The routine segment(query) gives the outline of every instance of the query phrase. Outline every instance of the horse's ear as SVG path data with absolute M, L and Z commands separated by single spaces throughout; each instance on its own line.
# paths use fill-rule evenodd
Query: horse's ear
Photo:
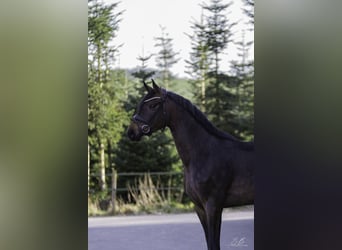
M 150 80 L 152 80 L 153 88 L 156 93 L 160 93 L 161 91 L 160 87 L 155 83 L 153 79 Z
M 143 81 L 144 86 L 148 93 L 152 92 L 154 90 L 149 86 L 147 85 L 145 81 Z

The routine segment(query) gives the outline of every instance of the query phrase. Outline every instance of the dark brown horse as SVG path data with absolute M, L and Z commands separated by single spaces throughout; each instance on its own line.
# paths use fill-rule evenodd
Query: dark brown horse
M 185 187 L 186 192 L 195 205 L 196 212 L 204 229 L 208 250 L 220 250 L 220 242 L 221 218 L 223 208 L 250 204 L 254 204 L 254 142 L 242 142 L 213 126 L 201 112 L 187 99 L 158 87 L 152 79 L 153 89 L 144 83 L 148 93 L 140 102 L 127 132 L 129 139 L 139 141 L 143 135 L 149 136 L 155 131 L 169 127 L 171 131 L 180 157 L 184 165 Z

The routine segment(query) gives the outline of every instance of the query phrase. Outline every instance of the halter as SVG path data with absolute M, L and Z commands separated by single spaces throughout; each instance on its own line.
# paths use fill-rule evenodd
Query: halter
M 164 130 L 166 126 L 166 115 L 165 106 L 164 104 L 166 99 L 167 93 L 168 92 L 164 89 L 162 89 L 162 94 L 164 94 L 160 97 L 153 97 L 148 99 L 143 102 L 146 103 L 147 103 L 153 100 L 159 99 L 161 104 L 157 111 L 155 112 L 149 121 L 147 121 L 138 114 L 136 114 L 132 117 L 132 121 L 137 124 L 140 128 L 143 134 L 147 135 L 148 134 L 151 132 L 151 123 L 162 108 L 163 113 L 164 123 L 162 130 Z M 143 125 L 139 126 L 139 123 Z

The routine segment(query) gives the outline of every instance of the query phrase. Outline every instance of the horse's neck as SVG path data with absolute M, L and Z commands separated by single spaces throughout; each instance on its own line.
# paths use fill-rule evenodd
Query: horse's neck
M 188 166 L 192 158 L 199 154 L 199 147 L 206 144 L 209 136 L 202 126 L 193 119 L 190 115 L 185 112 L 180 112 L 171 118 L 170 125 L 170 129 L 175 142 L 176 147 L 179 155 L 185 166 Z

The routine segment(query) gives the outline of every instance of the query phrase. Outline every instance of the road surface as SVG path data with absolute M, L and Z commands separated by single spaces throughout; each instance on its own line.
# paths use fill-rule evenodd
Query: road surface
M 195 213 L 189 213 L 187 214 L 162 215 L 127 216 L 88 218 L 88 250 L 207 250 L 203 231 L 199 221 Z M 221 238 L 221 250 L 231 249 L 240 250 L 250 250 L 254 249 L 253 243 L 254 241 L 254 211 L 230 211 L 223 213 L 222 219 Z

